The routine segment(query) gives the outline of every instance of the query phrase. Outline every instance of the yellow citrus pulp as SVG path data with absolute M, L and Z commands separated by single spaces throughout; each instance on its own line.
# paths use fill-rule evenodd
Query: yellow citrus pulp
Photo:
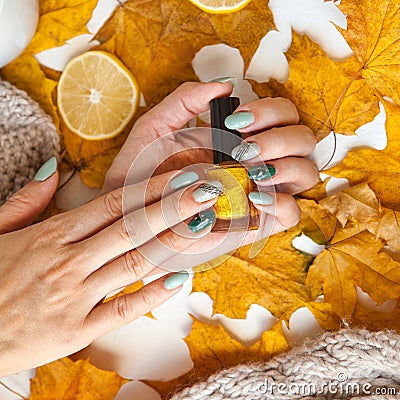
M 221 14 L 226 13 L 230 13 L 238 11 L 245 7 L 251 0 L 189 0 L 195 5 L 204 11 L 210 13 Z
M 138 105 L 139 97 L 139 89 L 135 79 L 127 68 L 114 56 L 103 51 L 89 51 L 71 60 L 67 65 L 59 81 L 57 91 L 57 101 L 60 113 L 65 123 L 69 129 L 81 137 L 88 140 L 100 140 L 112 138 L 117 135 L 124 129 L 135 113 Z

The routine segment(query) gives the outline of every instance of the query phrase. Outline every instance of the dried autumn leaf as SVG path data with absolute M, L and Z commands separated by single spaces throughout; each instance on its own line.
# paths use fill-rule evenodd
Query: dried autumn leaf
M 369 187 L 367 183 L 363 183 L 341 191 L 337 194 L 325 198 L 318 203 L 320 204 L 337 218 L 344 228 L 349 222 L 354 226 L 358 225 L 359 231 L 367 229 L 371 233 L 377 237 L 383 239 L 387 245 L 396 250 L 400 250 L 400 224 L 399 226 L 400 213 L 393 210 L 380 207 L 379 202 L 375 194 Z
M 294 33 L 292 45 L 286 54 L 290 65 L 290 76 L 288 81 L 282 85 L 272 81 L 267 84 L 254 84 L 254 90 L 261 97 L 272 95 L 289 98 L 298 108 L 302 122 L 309 126 L 316 134 L 318 139 L 322 139 L 332 131 L 346 135 L 353 135 L 356 129 L 373 119 L 379 112 L 378 102 L 366 81 L 359 76 L 360 65 L 354 57 L 340 63 L 330 60 L 322 50 L 306 36 L 300 36 Z
M 379 221 L 370 221 L 367 225 L 367 229 L 377 237 L 382 239 L 386 242 L 388 246 L 395 250 L 400 251 L 400 212 L 395 211 L 390 209 L 385 209 Z
M 318 201 L 326 197 L 327 191 L 326 193 L 326 188 L 328 181 L 329 183 L 330 178 L 328 178 L 323 181 L 321 180 L 313 187 L 312 188 L 307 190 L 300 193 L 297 197 L 306 199 L 310 199 Z
M 360 71 L 361 75 L 372 89 L 381 97 L 388 96 L 400 107 L 400 104 L 400 3 L 396 0 L 345 0 L 340 3 L 340 7 L 348 17 L 348 30 L 342 30 L 342 33 L 352 49 L 360 64 Z
M 174 0 L 130 0 L 118 8 L 97 35 L 97 39 L 103 43 L 101 48 L 111 52 L 119 57 L 122 62 L 129 68 L 136 78 L 148 104 L 152 106 L 156 104 L 183 82 L 197 80 L 191 65 L 192 60 L 196 53 L 204 46 L 218 43 L 224 43 L 239 49 L 247 65 L 250 61 L 260 40 L 273 26 L 273 20 L 269 9 L 267 0 L 253 0 L 243 9 L 235 13 L 224 15 L 213 15 L 205 13 L 188 1 Z
M 90 187 L 100 187 L 103 185 L 105 176 L 115 157 L 118 153 L 131 129 L 131 125 L 115 138 L 95 142 L 82 139 L 67 128 L 64 123 L 61 123 L 61 131 L 63 135 L 65 145 L 73 164 L 73 168 L 80 172 L 80 176 L 83 182 Z
M 258 304 L 268 309 L 273 315 L 288 319 L 294 310 L 306 305 L 309 300 L 309 294 L 304 286 L 307 264 L 311 261 L 311 257 L 303 254 L 292 247 L 291 242 L 301 231 L 297 228 L 293 228 L 289 231 L 270 237 L 261 253 L 254 259 L 248 259 L 249 246 L 242 247 L 224 263 L 216 268 L 194 274 L 193 290 L 207 293 L 214 301 L 214 312 L 223 314 L 231 318 L 245 318 L 247 311 L 252 304 Z
M 394 310 L 390 312 L 378 311 L 374 309 L 368 309 L 364 307 L 359 304 L 357 304 L 352 318 L 352 322 L 356 325 L 362 327 L 368 327 L 368 330 L 373 331 L 377 331 L 385 329 L 400 331 L 400 303 L 398 300 Z
M 93 400 L 97 399 L 106 400 L 113 400 L 123 384 L 128 381 L 119 376 L 114 372 L 101 370 L 90 364 L 88 360 L 79 360 L 74 362 L 68 358 L 64 358 L 59 360 L 38 368 L 35 376 L 31 382 L 31 393 L 30 400 L 54 400 L 58 399 L 69 400 Z
M 388 145 L 384 150 L 362 149 L 349 152 L 346 158 L 339 164 L 324 172 L 332 176 L 346 178 L 353 185 L 363 182 L 367 182 L 384 206 L 397 210 L 400 203 L 400 162 L 399 158 L 400 150 L 400 108 L 386 102 L 385 107 L 387 117 L 386 128 L 388 139 Z
M 347 189 L 342 190 L 338 193 L 321 200 L 319 204 L 335 215 L 343 227 L 345 226 L 348 220 L 358 223 L 365 224 L 378 219 L 380 213 L 378 200 L 374 192 L 369 187 L 367 183 L 362 183 Z
M 319 296 L 322 287 L 325 300 L 330 304 L 338 315 L 343 318 L 351 317 L 354 312 L 357 300 L 356 285 L 367 293 L 379 304 L 388 299 L 397 299 L 400 295 L 400 263 L 393 260 L 388 254 L 381 252 L 384 246 L 384 242 L 358 225 L 350 223 L 344 230 L 338 225 L 330 234 L 330 240 L 326 242 L 326 248 L 315 259 L 308 272 L 306 283 L 309 287 L 314 297 Z M 307 201 L 307 209 L 314 208 L 317 215 L 323 212 L 324 208 L 315 202 Z M 298 202 L 302 208 L 304 201 Z

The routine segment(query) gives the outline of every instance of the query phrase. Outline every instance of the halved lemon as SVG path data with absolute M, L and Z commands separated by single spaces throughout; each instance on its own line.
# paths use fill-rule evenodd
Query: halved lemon
M 218 14 L 229 13 L 235 12 L 240 10 L 246 6 L 251 0 L 188 0 L 192 3 L 204 11 L 210 13 Z
M 81 137 L 88 140 L 100 140 L 112 138 L 119 134 L 126 126 L 136 112 L 139 99 L 139 89 L 135 79 L 127 68 L 114 56 L 103 51 L 89 51 L 71 60 L 67 65 L 59 80 L 57 91 L 57 101 L 60 113 L 68 128 Z

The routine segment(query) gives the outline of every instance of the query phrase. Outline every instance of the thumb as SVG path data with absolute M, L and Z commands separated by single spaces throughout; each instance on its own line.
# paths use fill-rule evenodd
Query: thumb
M 34 219 L 38 215 L 46 208 L 54 194 L 57 187 L 59 178 L 57 170 L 57 161 L 55 157 L 52 157 L 39 169 L 32 181 L 13 195 L 4 205 L 0 207 L 0 234 L 18 230 L 30 224 Z

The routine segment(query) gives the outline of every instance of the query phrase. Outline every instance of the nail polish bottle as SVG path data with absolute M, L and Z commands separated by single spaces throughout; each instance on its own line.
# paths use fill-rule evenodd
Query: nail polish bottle
M 248 194 L 255 189 L 255 184 L 249 177 L 245 167 L 231 157 L 232 150 L 242 143 L 242 138 L 241 133 L 235 130 L 231 130 L 226 127 L 224 122 L 227 117 L 233 113 L 240 103 L 239 97 L 225 97 L 213 99 L 210 103 L 212 135 L 213 143 L 213 163 L 217 166 L 206 170 L 206 176 L 208 180 L 217 180 L 221 182 L 223 187 L 223 193 L 218 199 L 214 206 L 217 219 L 212 231 L 231 231 L 250 230 L 257 229 L 259 225 L 259 215 L 258 211 L 248 197 Z

